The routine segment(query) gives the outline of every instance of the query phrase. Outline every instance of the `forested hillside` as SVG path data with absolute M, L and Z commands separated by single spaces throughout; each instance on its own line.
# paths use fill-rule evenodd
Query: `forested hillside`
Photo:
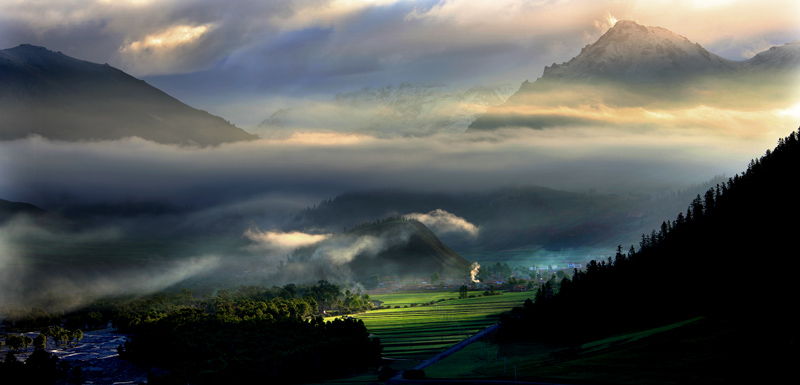
M 622 332 L 656 326 L 703 315 L 729 330 L 735 330 L 736 346 L 726 353 L 752 351 L 756 356 L 736 358 L 736 362 L 744 364 L 756 359 L 776 366 L 793 356 L 797 338 L 798 315 L 792 310 L 798 290 L 790 277 L 797 269 L 798 263 L 793 254 L 798 214 L 796 181 L 800 156 L 799 131 L 779 140 L 776 148 L 750 164 L 746 171 L 696 197 L 685 211 L 649 234 L 643 234 L 638 250 L 633 247 L 625 254 L 620 247 L 615 257 L 604 261 L 591 261 L 585 271 L 576 271 L 572 280 L 565 279 L 558 288 L 544 288 L 537 293 L 535 302 L 531 301 L 504 317 L 501 339 L 515 339 L 581 342 Z

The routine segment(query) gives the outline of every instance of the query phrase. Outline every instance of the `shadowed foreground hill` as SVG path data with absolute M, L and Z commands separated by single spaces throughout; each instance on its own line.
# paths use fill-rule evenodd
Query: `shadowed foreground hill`
M 684 213 L 680 213 L 674 221 L 665 221 L 659 230 L 642 236 L 638 252 L 633 249 L 626 254 L 619 251 L 613 260 L 589 263 L 586 271 L 576 273 L 572 280 L 563 280 L 559 288 L 546 287 L 536 295 L 536 300 L 504 317 L 500 338 L 504 340 L 543 340 L 580 343 L 619 333 L 650 328 L 696 317 L 706 317 L 712 330 L 718 331 L 691 346 L 674 346 L 669 349 L 707 349 L 712 361 L 682 366 L 690 371 L 700 368 L 720 378 L 733 379 L 745 374 L 759 377 L 787 371 L 797 359 L 797 325 L 800 320 L 794 308 L 798 292 L 794 277 L 799 265 L 795 255 L 798 215 L 796 180 L 800 163 L 800 136 L 798 131 L 779 141 L 778 146 L 750 164 L 746 171 L 696 197 Z
M 440 239 L 423 224 L 415 220 L 407 220 L 403 218 L 388 218 L 381 221 L 359 225 L 344 234 L 295 251 L 279 274 L 302 277 L 308 269 L 319 270 L 312 272 L 321 279 L 350 278 L 364 280 L 376 274 L 383 276 L 402 276 L 430 277 L 435 271 L 446 277 L 462 277 L 469 273 L 471 264 L 444 244 Z
M 22 45 L 10 49 L 0 50 L 0 140 L 12 140 L 38 134 L 48 139 L 69 141 L 88 140 L 112 140 L 134 136 L 161 143 L 176 144 L 217 145 L 222 143 L 256 139 L 257 135 L 252 135 L 218 117 L 186 105 L 156 88 L 113 67 L 76 59 L 63 54 L 32 45 Z

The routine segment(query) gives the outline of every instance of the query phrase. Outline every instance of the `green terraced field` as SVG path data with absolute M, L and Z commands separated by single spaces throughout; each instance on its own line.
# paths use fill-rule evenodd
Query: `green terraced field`
M 371 298 L 384 301 L 384 306 L 391 305 L 391 309 L 374 310 L 352 316 L 363 320 L 369 331 L 381 340 L 384 350 L 384 355 L 391 358 L 419 360 L 426 359 L 436 354 L 488 326 L 495 323 L 499 314 L 523 303 L 533 293 L 506 293 L 497 296 L 447 300 L 459 297 L 457 292 L 442 292 L 421 291 L 417 292 L 402 292 L 372 296 Z M 421 304 L 446 299 L 433 305 L 411 307 L 412 303 Z M 409 307 L 393 308 L 396 305 Z

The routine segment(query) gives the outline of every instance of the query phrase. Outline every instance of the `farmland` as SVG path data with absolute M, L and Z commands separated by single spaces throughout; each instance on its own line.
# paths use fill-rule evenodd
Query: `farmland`
M 578 345 L 537 343 L 513 343 L 497 344 L 489 339 L 472 344 L 424 370 L 426 378 L 456 380 L 474 379 L 568 383 L 637 383 L 648 378 L 647 383 L 669 385 L 688 383 L 725 383 L 724 379 L 727 373 L 719 368 L 725 362 L 736 362 L 747 356 L 747 347 L 729 342 L 742 336 L 731 326 L 701 317 L 649 329 L 625 333 L 607 338 Z
M 515 293 L 510 292 L 495 296 L 458 299 L 458 293 L 453 291 L 417 291 L 375 295 L 370 298 L 384 301 L 382 309 L 359 314 L 352 316 L 363 321 L 370 332 L 381 340 L 384 350 L 384 356 L 396 359 L 420 360 L 427 359 L 486 327 L 497 322 L 497 315 L 523 303 L 532 294 L 527 292 Z M 481 292 L 470 292 L 477 295 Z

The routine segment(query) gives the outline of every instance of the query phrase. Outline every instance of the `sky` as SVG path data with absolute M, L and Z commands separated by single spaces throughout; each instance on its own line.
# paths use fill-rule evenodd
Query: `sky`
M 784 44 L 800 37 L 800 5 L 797 1 L 729 0 L 637 1 L 615 0 L 587 1 L 535 1 L 513 0 L 481 1 L 306 0 L 293 1 L 207 0 L 0 0 L 0 47 L 9 48 L 25 43 L 43 46 L 80 59 L 109 64 L 145 80 L 191 106 L 211 112 L 247 129 L 257 124 L 279 109 L 367 87 L 419 83 L 468 87 L 477 85 L 510 84 L 517 87 L 523 81 L 539 78 L 545 65 L 566 62 L 608 29 L 612 20 L 633 20 L 644 25 L 665 27 L 730 60 L 744 60 L 771 46 Z

